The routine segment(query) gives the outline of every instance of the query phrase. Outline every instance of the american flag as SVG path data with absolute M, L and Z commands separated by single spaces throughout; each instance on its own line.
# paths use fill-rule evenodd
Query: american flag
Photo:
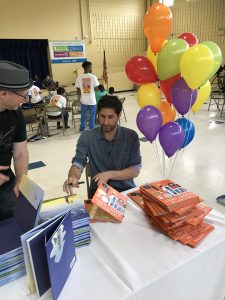
M 108 78 L 107 67 L 106 60 L 105 49 L 103 52 L 103 74 L 102 78 L 107 85 L 108 85 Z

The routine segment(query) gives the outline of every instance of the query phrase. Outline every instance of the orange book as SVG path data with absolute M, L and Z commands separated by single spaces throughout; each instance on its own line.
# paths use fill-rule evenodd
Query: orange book
M 117 222 L 117 220 L 112 216 L 105 211 L 101 209 L 96 205 L 91 202 L 91 200 L 84 200 L 84 204 L 86 209 L 88 212 L 90 216 L 90 219 L 91 223 L 98 222 Z
M 128 197 L 132 200 L 138 205 L 142 208 L 144 208 L 144 201 L 139 189 L 137 190 L 136 190 L 127 194 Z
M 149 197 L 155 202 L 167 210 L 170 211 L 189 205 L 199 203 L 199 197 L 193 193 L 188 191 L 184 188 L 170 180 L 166 179 L 168 180 L 163 180 L 156 182 L 146 184 L 140 187 L 141 191 L 145 194 L 145 196 Z
M 187 245 L 193 248 L 197 246 L 210 232 L 214 230 L 214 226 L 211 225 L 206 223 L 207 224 L 207 228 L 206 228 L 196 237 L 187 243 Z
M 93 204 L 95 204 L 101 209 L 110 215 L 118 222 L 122 222 L 122 221 L 124 217 L 126 207 L 128 200 L 125 196 L 120 193 L 107 184 L 105 183 L 101 183 L 95 193 L 92 199 L 91 200 Z
M 205 205 L 201 204 L 196 207 L 196 215 L 194 215 L 194 216 L 187 219 L 186 221 L 188 224 L 195 225 L 199 224 L 204 218 L 204 217 L 213 209 Z

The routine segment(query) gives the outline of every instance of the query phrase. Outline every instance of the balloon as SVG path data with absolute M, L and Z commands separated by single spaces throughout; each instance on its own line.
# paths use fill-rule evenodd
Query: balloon
M 182 115 L 186 114 L 192 106 L 196 100 L 197 96 L 197 90 L 191 90 L 183 78 L 180 78 L 174 83 L 171 90 L 171 94 L 172 102 L 177 111 Z
M 153 53 L 149 45 L 148 47 L 146 57 L 147 55 L 147 57 L 152 63 L 154 67 L 156 72 L 157 72 L 157 63 L 158 53 Z M 162 45 L 162 46 L 168 42 L 169 41 L 165 40 Z
M 181 59 L 180 64 L 180 69 L 183 76 L 188 85 L 191 89 L 194 89 L 199 87 L 205 83 L 209 78 L 212 73 L 215 64 L 213 54 L 211 50 L 206 46 L 204 45 L 199 44 L 194 46 L 193 46 L 184 53 Z
M 195 113 L 200 109 L 203 104 L 208 98 L 210 96 L 211 90 L 211 85 L 209 81 L 209 79 L 207 82 L 198 89 L 198 93 L 197 98 L 195 102 L 191 108 L 191 110 Z
M 154 84 L 152 83 L 148 84 L 141 85 L 139 89 L 138 88 L 137 96 L 138 104 L 141 108 L 145 106 L 150 105 L 154 106 L 157 108 L 161 107 L 160 106 L 161 96 L 159 88 Z
M 181 147 L 181 148 L 185 148 L 193 139 L 195 134 L 195 128 L 193 123 L 189 120 L 183 117 L 178 119 L 175 122 L 179 124 L 182 128 L 184 132 L 184 141 Z
M 138 112 L 136 120 L 138 128 L 150 142 L 154 141 L 159 131 L 162 124 L 162 116 L 159 110 L 157 109 L 153 106 L 145 106 Z
M 207 41 L 200 44 L 207 46 L 212 52 L 214 57 L 214 65 L 213 70 L 209 77 L 210 78 L 216 73 L 220 66 L 222 62 L 222 53 L 219 47 L 216 43 L 209 41 Z
M 185 40 L 189 45 L 191 47 L 194 45 L 198 44 L 198 39 L 195 35 L 195 34 L 188 32 L 186 32 L 178 36 L 178 38 Z
M 181 78 L 181 76 L 182 75 L 178 74 L 174 76 L 165 80 L 161 81 L 160 82 L 160 88 L 164 94 L 166 98 L 167 102 L 172 103 L 171 94 L 171 90 L 172 86 L 177 79 Z
M 157 63 L 157 67 L 158 77 L 161 80 L 165 80 L 174 76 L 180 73 L 180 61 L 183 54 L 183 53 L 189 49 L 188 43 L 185 41 L 181 39 L 173 39 L 169 41 L 161 48 L 161 49 L 158 55 Z
M 143 56 L 135 56 L 131 58 L 130 58 L 127 63 L 125 68 L 127 76 L 130 80 L 136 84 L 143 84 L 147 83 L 156 82 L 157 81 L 157 77 L 156 72 L 152 63 L 149 59 Z
M 149 43 L 151 49 L 153 53 L 158 53 L 163 43 L 166 38 L 170 33 L 172 28 L 172 15 L 171 11 L 168 7 L 163 4 L 159 3 L 155 3 L 149 7 L 147 12 L 144 17 L 144 31 Z
M 170 103 L 163 101 L 162 101 L 160 105 L 160 111 L 162 115 L 163 120 L 162 123 L 163 125 L 169 122 L 170 122 L 174 121 L 176 116 L 176 112 L 174 108 Z
M 180 149 L 183 144 L 184 140 L 184 134 L 183 130 L 181 126 L 175 122 L 170 122 L 161 127 L 161 128 L 159 132 L 159 140 L 162 147 L 166 155 L 169 157 L 173 156 L 175 152 L 179 149 Z

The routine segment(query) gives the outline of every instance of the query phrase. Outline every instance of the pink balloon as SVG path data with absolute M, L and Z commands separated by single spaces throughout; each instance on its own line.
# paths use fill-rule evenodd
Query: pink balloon
M 125 67 L 126 72 L 128 79 L 130 79 L 133 83 L 137 84 L 141 84 L 152 83 L 157 81 L 157 75 L 153 65 L 151 61 L 147 58 L 143 56 L 135 56 L 131 58 L 130 58 L 127 63 Z
M 189 44 L 190 47 L 194 45 L 198 44 L 198 39 L 195 35 L 195 34 L 188 32 L 186 32 L 182 34 L 177 37 L 184 40 Z

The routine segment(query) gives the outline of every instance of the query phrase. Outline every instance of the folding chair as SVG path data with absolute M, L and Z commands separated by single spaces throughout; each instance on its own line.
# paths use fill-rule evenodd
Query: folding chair
M 37 129 L 39 134 L 44 135 L 46 135 L 44 126 L 43 125 L 43 119 L 44 117 L 40 108 L 36 107 L 37 108 L 33 108 L 27 109 L 23 111 L 22 112 L 24 116 L 26 125 L 29 125 L 25 128 L 28 129 L 27 131 L 31 130 L 33 133 L 34 126 L 37 125 Z
M 62 123 L 62 127 L 63 135 L 65 135 L 65 129 L 66 131 L 65 127 L 64 118 L 62 113 L 62 109 L 60 107 L 56 106 L 45 106 L 43 112 L 44 110 L 44 122 L 48 124 L 48 123 L 52 123 L 53 122 L 57 123 L 57 121 L 60 121 Z M 57 118 L 53 118 L 55 119 L 49 118 L 48 113 L 52 113 L 50 112 L 59 112 L 62 114 Z M 49 129 L 49 126 L 48 127 Z
M 123 98 L 119 98 L 119 99 L 122 104 L 122 111 L 123 117 L 127 123 L 126 113 L 125 115 L 124 105 L 123 107 L 124 102 L 126 99 L 124 96 Z
M 80 122 L 81 116 L 81 104 L 79 100 L 75 100 L 72 104 L 72 123 L 74 126 L 75 127 L 76 122 Z
M 209 103 L 208 110 L 210 109 L 210 106 L 212 106 L 214 101 L 214 103 L 219 111 L 221 112 L 221 116 L 223 111 L 224 106 L 225 96 L 225 74 L 223 77 L 219 76 L 217 76 L 217 84 L 214 83 L 212 86 L 212 89 Z M 222 110 L 220 110 L 220 106 L 222 106 Z M 215 80 L 216 79 L 212 80 L 215 81 Z
M 69 91 L 71 92 L 67 92 L 66 95 L 67 104 L 67 108 L 70 112 L 72 109 L 72 105 L 74 101 L 79 100 L 78 97 L 78 95 L 76 91 Z

